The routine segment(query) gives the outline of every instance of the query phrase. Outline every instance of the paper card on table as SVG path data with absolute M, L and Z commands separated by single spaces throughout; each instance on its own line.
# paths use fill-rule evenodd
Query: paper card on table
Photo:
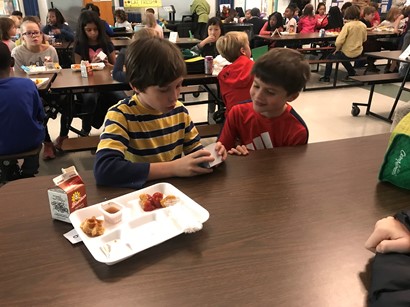
M 408 56 L 409 58 L 410 52 L 410 44 L 405 50 L 404 52 L 400 54 L 399 58 L 403 60 L 407 60 Z
M 207 168 L 210 168 L 215 166 L 223 162 L 221 156 L 219 156 L 215 149 L 216 143 L 212 143 L 203 148 L 211 153 L 211 155 L 216 159 L 212 162 L 208 163 Z
M 75 229 L 72 229 L 72 230 L 64 234 L 64 237 L 68 240 L 73 244 L 75 244 L 81 242 L 82 242 L 82 240 L 79 236 Z
M 169 41 L 175 43 L 177 42 L 178 36 L 178 32 L 170 32 Z

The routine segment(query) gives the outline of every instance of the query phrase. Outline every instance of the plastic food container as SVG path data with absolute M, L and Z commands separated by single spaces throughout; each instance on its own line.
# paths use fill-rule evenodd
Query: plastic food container
M 101 210 L 103 214 L 104 218 L 105 221 L 109 223 L 114 224 L 118 223 L 122 220 L 123 206 L 114 202 L 109 202 L 101 205 Z

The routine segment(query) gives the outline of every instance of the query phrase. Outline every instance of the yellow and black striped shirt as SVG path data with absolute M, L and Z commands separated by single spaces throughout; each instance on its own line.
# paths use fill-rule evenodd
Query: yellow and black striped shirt
M 110 108 L 106 116 L 105 125 L 97 151 L 95 168 L 94 170 L 97 183 L 108 185 L 136 187 L 135 184 L 128 184 L 124 178 L 130 178 L 134 183 L 137 175 L 139 184 L 145 182 L 149 172 L 149 163 L 172 161 L 181 157 L 182 153 L 187 154 L 202 148 L 199 134 L 192 121 L 186 108 L 178 100 L 174 109 L 166 114 L 144 107 L 135 94 L 133 97 L 127 98 Z

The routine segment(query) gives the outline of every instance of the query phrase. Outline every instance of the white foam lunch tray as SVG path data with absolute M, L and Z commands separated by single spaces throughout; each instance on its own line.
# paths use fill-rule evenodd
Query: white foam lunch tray
M 69 218 L 74 228 L 92 255 L 97 261 L 110 265 L 120 262 L 144 250 L 177 236 L 186 231 L 185 227 L 191 223 L 202 225 L 209 217 L 209 212 L 175 187 L 168 183 L 159 183 L 143 189 L 91 206 L 83 208 L 73 212 Z M 98 219 L 104 220 L 104 217 L 100 209 L 101 205 L 110 202 L 114 202 L 123 206 L 122 221 L 116 224 L 111 224 L 105 221 L 103 224 L 105 231 L 103 235 L 95 237 L 90 237 L 81 230 L 80 225 L 85 219 L 94 216 Z M 159 209 L 149 212 L 145 212 L 141 207 L 138 195 L 146 193 L 152 195 L 156 192 L 161 192 L 164 196 L 171 195 L 176 196 L 179 200 L 176 204 L 166 208 Z

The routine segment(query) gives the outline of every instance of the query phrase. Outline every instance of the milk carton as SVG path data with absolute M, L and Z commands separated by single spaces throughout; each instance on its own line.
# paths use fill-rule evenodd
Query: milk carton
M 72 166 L 66 169 L 62 169 L 62 174 L 54 178 L 53 181 L 56 186 L 48 190 L 48 195 L 52 218 L 55 219 L 70 223 L 69 216 L 74 211 L 87 206 L 87 202 L 85 186 L 74 166 Z

